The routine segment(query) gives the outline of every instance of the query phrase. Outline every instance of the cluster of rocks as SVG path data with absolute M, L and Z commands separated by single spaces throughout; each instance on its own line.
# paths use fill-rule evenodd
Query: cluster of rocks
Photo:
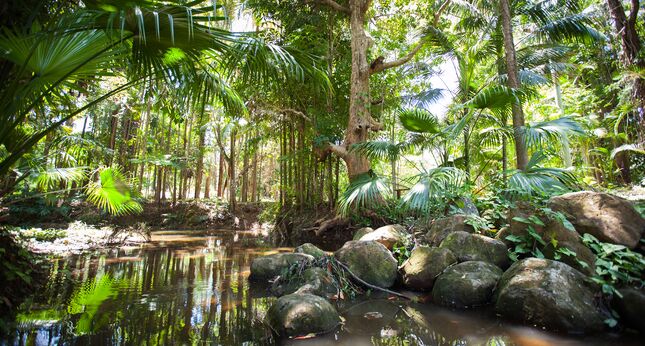
M 588 266 L 582 266 L 573 258 L 561 258 L 561 262 L 554 260 L 555 248 L 544 253 L 547 258 L 527 258 L 513 263 L 509 260 L 507 236 L 526 233 L 526 225 L 515 220 L 537 214 L 528 206 L 522 206 L 509 212 L 509 226 L 501 231 L 493 238 L 479 234 L 466 222 L 467 215 L 455 215 L 435 220 L 424 237 L 424 245 L 416 245 L 403 265 L 399 266 L 391 251 L 395 244 L 407 243 L 410 237 L 405 228 L 399 225 L 389 225 L 377 229 L 363 228 L 356 232 L 353 240 L 345 244 L 332 255 L 363 281 L 385 289 L 399 283 L 412 290 L 429 292 L 434 303 L 451 308 L 463 309 L 493 304 L 497 313 L 505 318 L 551 329 L 570 332 L 591 332 L 603 329 L 607 313 L 598 300 L 600 289 L 587 278 L 593 271 L 595 256 L 580 240 L 582 234 L 589 233 L 601 240 L 636 248 L 645 229 L 645 222 L 629 202 L 607 194 L 591 192 L 579 192 L 555 197 L 548 202 L 551 209 L 563 212 L 575 227 L 575 231 L 568 229 L 556 220 L 542 219 L 543 226 L 535 225 L 536 232 L 549 244 L 556 238 L 558 246 L 574 251 L 578 260 L 585 262 Z M 269 309 L 267 320 L 275 332 L 283 336 L 325 333 L 334 329 L 342 322 L 339 314 L 329 300 L 339 293 L 338 284 L 326 269 L 310 268 L 304 271 L 298 280 L 273 288 L 273 293 L 282 297 Z M 281 274 L 285 268 L 297 263 L 310 262 L 327 254 L 311 244 L 303 244 L 293 252 L 256 258 L 251 265 L 251 279 L 268 280 Z M 623 296 L 616 306 L 626 324 L 643 331 L 643 323 L 639 314 L 645 303 L 645 295 L 639 289 L 625 289 Z

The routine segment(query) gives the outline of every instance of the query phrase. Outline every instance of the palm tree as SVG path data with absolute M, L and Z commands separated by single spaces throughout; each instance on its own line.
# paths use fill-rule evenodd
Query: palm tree
M 248 35 L 235 34 L 215 27 L 214 22 L 221 20 L 221 5 L 199 0 L 184 5 L 162 2 L 112 0 L 107 2 L 88 1 L 85 8 L 74 8 L 43 28 L 34 25 L 30 31 L 7 30 L 0 37 L 3 81 L 8 81 L 0 87 L 0 140 L 5 152 L 0 152 L 0 178 L 5 179 L 12 168 L 43 138 L 66 122 L 108 98 L 132 87 L 146 83 L 189 84 L 188 92 L 206 101 L 218 99 L 229 110 L 238 112 L 245 110 L 240 97 L 229 84 L 231 77 L 255 82 L 272 78 L 280 80 L 287 78 L 302 80 L 307 76 L 324 86 L 328 85 L 323 74 L 316 69 L 313 57 L 290 48 L 277 46 Z M 89 86 L 102 79 L 120 77 L 123 81 L 97 97 L 90 97 Z M 24 126 L 26 120 L 44 125 L 34 128 Z

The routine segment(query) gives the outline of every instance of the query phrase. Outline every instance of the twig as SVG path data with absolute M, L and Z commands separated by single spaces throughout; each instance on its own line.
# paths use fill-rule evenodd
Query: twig
M 338 260 L 335 260 L 338 264 L 350 274 L 355 280 L 364 285 L 370 288 L 374 289 L 390 294 L 410 300 L 412 300 L 411 298 L 407 296 L 400 293 L 383 288 L 380 287 L 375 285 L 370 284 L 360 278 L 351 271 L 345 264 Z

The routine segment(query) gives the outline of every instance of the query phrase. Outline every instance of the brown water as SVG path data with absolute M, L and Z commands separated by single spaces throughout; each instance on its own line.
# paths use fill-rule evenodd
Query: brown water
M 606 334 L 601 336 L 579 337 L 549 333 L 533 328 L 503 323 L 488 309 L 463 312 L 453 311 L 428 304 L 389 300 L 384 297 L 372 296 L 363 300 L 339 303 L 339 307 L 346 324 L 336 333 L 309 340 L 273 340 L 262 323 L 263 317 L 275 298 L 268 296 L 265 288 L 250 284 L 247 279 L 251 261 L 255 256 L 289 250 L 285 248 L 263 248 L 250 234 L 240 233 L 207 234 L 191 232 L 158 232 L 153 235 L 153 241 L 139 248 L 126 248 L 107 250 L 92 254 L 65 257 L 55 260 L 47 285 L 21 307 L 14 336 L 9 340 L 0 340 L 1 345 L 89 344 L 93 345 L 186 344 L 252 345 L 286 344 L 291 345 L 506 345 L 638 345 L 638 339 Z M 375 319 L 367 312 L 378 312 L 381 317 Z

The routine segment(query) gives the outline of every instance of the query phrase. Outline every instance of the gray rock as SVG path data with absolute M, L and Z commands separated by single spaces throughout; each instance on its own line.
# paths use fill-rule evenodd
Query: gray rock
M 434 285 L 432 293 L 434 302 L 447 307 L 464 308 L 482 306 L 491 303 L 494 290 L 499 280 L 503 273 L 500 268 L 490 263 L 479 261 L 467 261 L 450 267 L 438 277 Z
M 403 226 L 399 225 L 388 225 L 379 228 L 373 231 L 366 234 L 359 238 L 360 241 L 376 241 L 382 244 L 387 248 L 391 250 L 395 244 L 399 243 L 404 244 L 408 241 L 408 235 Z
M 394 283 L 397 277 L 397 261 L 386 247 L 380 243 L 375 241 L 349 241 L 344 244 L 342 248 L 336 251 L 334 255 L 339 261 L 343 263 L 356 275 L 363 280 L 373 285 L 385 288 L 391 287 Z
M 588 283 L 584 274 L 563 263 L 546 259 L 528 258 L 515 263 L 502 275 L 495 293 L 495 310 L 503 317 L 521 322 L 551 329 L 569 332 L 585 332 L 598 331 L 604 328 L 604 319 L 599 310 L 594 299 L 595 287 Z
M 465 223 L 467 216 L 465 215 L 454 215 L 434 220 L 431 225 L 429 230 L 426 234 L 426 241 L 432 246 L 437 246 L 451 233 L 459 231 L 473 233 L 474 229 L 472 226 Z
M 274 332 L 281 336 L 292 337 L 312 334 L 320 334 L 333 331 L 341 322 L 340 316 L 334 307 L 328 301 L 321 297 L 310 294 L 294 293 L 279 298 L 270 308 L 267 313 L 267 321 Z
M 354 235 L 353 240 L 358 240 L 360 239 L 367 234 L 370 233 L 374 231 L 375 230 L 370 227 L 364 227 L 357 230 Z
M 323 250 L 310 243 L 305 243 L 295 248 L 294 252 L 297 253 L 301 253 L 313 256 L 316 260 L 323 257 L 327 254 Z
M 510 262 L 507 252 L 508 249 L 504 243 L 498 240 L 478 234 L 473 234 L 460 231 L 449 234 L 442 242 L 440 247 L 450 249 L 455 255 L 459 262 L 472 261 L 482 261 L 491 263 L 501 268 L 507 268 Z
M 642 289 L 630 288 L 624 288 L 619 290 L 619 291 L 623 298 L 614 296 L 615 308 L 620 317 L 620 321 L 626 325 L 638 331 L 642 334 L 645 334 L 645 320 L 643 317 L 643 313 L 645 310 L 645 293 Z
M 637 246 L 645 230 L 645 219 L 640 215 L 629 201 L 619 197 L 604 193 L 589 191 L 581 191 L 553 197 L 549 200 L 548 204 L 551 209 L 565 213 L 580 235 L 588 233 L 604 242 L 624 245 L 632 249 Z
M 254 280 L 268 280 L 280 275 L 282 271 L 297 263 L 310 262 L 314 260 L 314 257 L 310 255 L 298 253 L 281 253 L 255 258 L 251 264 L 251 271 L 249 279 Z
M 431 290 L 437 276 L 449 266 L 457 262 L 455 255 L 449 249 L 433 247 L 420 246 L 413 249 L 410 256 L 403 264 L 400 269 L 403 278 L 403 282 L 406 286 L 416 290 Z

